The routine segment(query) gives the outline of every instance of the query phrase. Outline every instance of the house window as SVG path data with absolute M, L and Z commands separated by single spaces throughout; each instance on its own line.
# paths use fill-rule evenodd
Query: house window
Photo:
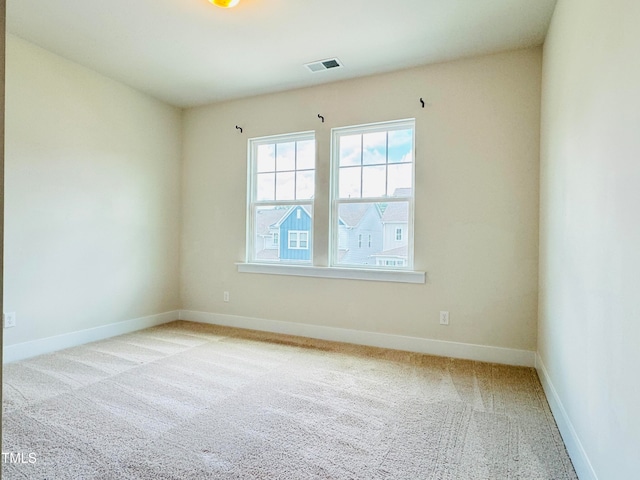
M 414 141 L 415 121 L 414 119 L 332 129 L 332 175 L 330 236 L 331 266 L 350 266 L 378 268 L 402 267 L 410 270 L 413 266 L 414 157 Z M 353 247 L 362 247 L 362 231 L 369 233 L 369 249 L 362 251 Z M 380 261 L 384 257 L 398 259 L 390 262 Z
M 294 249 L 307 250 L 309 247 L 309 231 L 288 231 L 289 245 L 289 249 Z
M 313 132 L 273 136 L 250 139 L 248 165 L 249 174 L 248 199 L 247 262 L 311 263 L 312 259 L 311 233 L 313 229 L 313 199 L 315 195 L 315 171 L 316 155 L 315 136 Z M 266 249 L 260 239 L 272 233 L 274 248 Z

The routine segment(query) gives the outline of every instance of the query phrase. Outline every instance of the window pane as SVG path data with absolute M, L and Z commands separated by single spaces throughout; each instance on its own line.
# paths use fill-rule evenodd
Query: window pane
M 380 164 L 386 163 L 386 141 L 387 132 L 374 132 L 374 133 L 363 134 L 363 164 L 367 165 Z
M 365 266 L 399 266 L 406 265 L 408 253 L 407 247 L 408 215 L 408 202 L 392 202 L 388 203 L 342 203 L 338 205 L 338 219 L 332 228 L 337 228 L 338 241 L 337 264 L 342 265 Z M 396 240 L 398 228 L 401 232 L 401 241 Z
M 257 146 L 257 155 L 256 164 L 257 172 L 271 172 L 275 171 L 275 144 L 263 144 Z
M 412 162 L 413 160 L 412 156 L 413 144 L 413 132 L 410 128 L 406 130 L 395 130 L 389 131 L 388 144 L 388 159 L 389 163 L 408 162 Z
M 315 184 L 315 173 L 312 169 L 312 171 L 304 171 L 296 173 L 296 199 L 301 199 L 305 200 L 314 198 Z
M 276 146 L 276 171 L 295 170 L 295 142 L 289 142 L 285 143 L 278 143 Z
M 302 248 L 308 248 L 308 232 L 304 231 L 300 231 L 302 232 L 299 232 L 299 247 Z
M 274 200 L 275 188 L 275 174 L 271 173 L 257 175 L 256 196 L 257 201 Z
M 388 166 L 388 192 L 390 196 L 399 197 L 404 197 L 411 196 L 412 180 L 412 172 L 413 168 L 412 164 L 397 164 Z
M 349 167 L 347 168 L 340 168 L 339 173 L 339 194 L 340 198 L 359 198 L 361 195 L 361 167 Z
M 297 162 L 296 169 L 300 170 L 307 169 L 315 169 L 315 140 L 297 141 Z
M 253 238 L 254 248 L 253 257 L 254 261 L 289 263 L 310 263 L 312 256 L 312 239 L 311 234 L 313 210 L 311 205 L 298 204 L 289 206 L 256 206 L 254 213 Z
M 386 166 L 374 166 L 372 167 L 363 167 L 362 193 L 362 197 L 383 197 L 386 193 Z
M 276 173 L 276 200 L 294 200 L 295 190 L 295 172 L 285 172 L 281 173 Z
M 340 146 L 339 151 L 339 166 L 353 166 L 361 164 L 361 135 L 346 135 L 339 137 L 339 142 Z

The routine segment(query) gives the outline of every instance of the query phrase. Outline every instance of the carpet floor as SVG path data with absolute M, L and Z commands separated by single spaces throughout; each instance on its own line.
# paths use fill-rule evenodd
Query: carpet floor
M 577 479 L 534 369 L 459 360 L 180 321 L 4 366 L 2 479 L 407 479 L 462 480 L 483 479 Z

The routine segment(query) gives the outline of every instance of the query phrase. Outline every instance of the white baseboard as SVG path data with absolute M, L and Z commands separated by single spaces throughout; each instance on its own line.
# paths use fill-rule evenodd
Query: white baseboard
M 480 361 L 531 367 L 535 367 L 535 352 L 530 351 L 461 343 L 356 330 L 263 319 L 195 311 L 181 310 L 179 319 L 183 320 L 293 335 L 319 339 L 400 350 L 450 357 Z
M 544 391 L 564 442 L 577 474 L 580 480 L 599 480 L 591 464 L 578 435 L 574 428 L 572 423 L 553 384 L 544 364 L 539 354 L 536 354 L 536 369 L 540 378 Z
M 3 363 L 8 363 L 56 351 L 115 336 L 170 322 L 178 319 L 179 311 L 170 311 L 163 313 L 124 321 L 93 328 L 11 345 L 4 345 L 3 350 Z

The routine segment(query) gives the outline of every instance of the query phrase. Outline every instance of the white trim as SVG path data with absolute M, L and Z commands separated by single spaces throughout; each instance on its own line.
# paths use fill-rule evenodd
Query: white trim
M 531 351 L 445 341 L 349 329 L 247 317 L 195 311 L 181 310 L 179 314 L 179 319 L 204 323 L 293 335 L 326 340 L 385 348 L 479 361 L 531 367 L 535 366 L 535 352 Z
M 237 267 L 239 273 L 248 273 L 281 275 L 300 276 L 322 278 L 332 278 L 358 280 L 424 284 L 426 281 L 426 273 L 421 271 L 410 271 L 371 269 L 363 269 L 336 267 L 324 267 L 301 265 L 294 265 L 258 263 L 236 263 Z
M 170 311 L 164 313 L 128 320 L 102 326 L 39 339 L 12 345 L 3 345 L 3 363 L 8 363 L 25 359 L 108 338 L 128 333 L 177 320 L 179 316 L 179 311 Z
M 552 412 L 577 474 L 580 480 L 599 480 L 589 460 L 588 456 L 553 384 L 539 353 L 536 353 L 536 368 Z

